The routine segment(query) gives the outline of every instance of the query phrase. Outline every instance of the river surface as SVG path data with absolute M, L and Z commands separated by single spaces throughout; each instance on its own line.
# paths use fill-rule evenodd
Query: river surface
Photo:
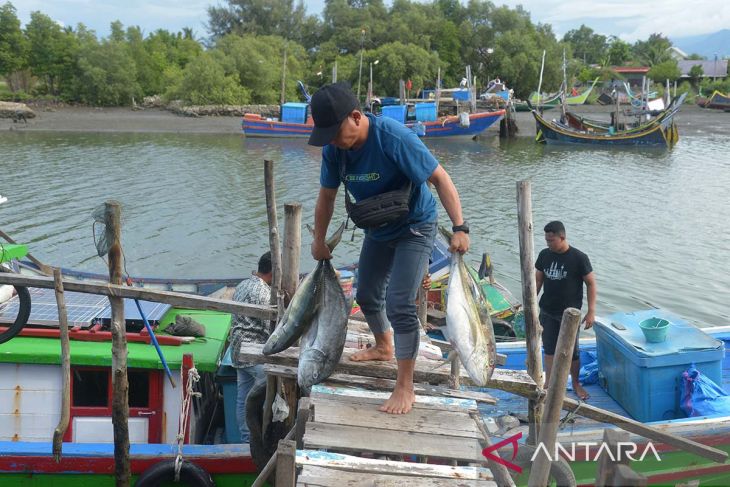
M 427 141 L 429 147 L 451 175 L 461 195 L 466 219 L 471 223 L 472 248 L 467 258 L 477 266 L 482 251 L 492 254 L 497 279 L 520 297 L 516 181 L 532 180 L 536 252 L 544 247 L 542 228 L 547 221 L 560 218 L 566 225 L 569 243 L 589 254 L 598 280 L 598 314 L 656 307 L 666 308 L 701 326 L 730 325 L 730 275 L 727 265 L 730 255 L 730 142 L 725 134 L 700 133 L 683 137 L 673 150 L 576 148 L 535 145 L 530 136 L 501 142 L 496 136 L 479 141 Z M 249 275 L 268 243 L 262 160 L 275 160 L 280 232 L 283 228 L 283 203 L 301 201 L 304 222 L 311 222 L 319 178 L 319 151 L 300 140 L 247 140 L 238 135 L 114 134 L 12 132 L 0 134 L 0 193 L 10 199 L 0 207 L 0 229 L 30 246 L 31 252 L 45 263 L 104 273 L 107 265 L 95 254 L 92 211 L 106 200 L 114 198 L 123 204 L 123 245 L 129 274 L 168 277 L 233 277 Z M 363 233 L 349 231 L 336 251 L 335 264 L 342 265 L 356 261 Z M 302 271 L 313 268 L 308 251 L 310 236 L 303 230 Z M 345 217 L 341 191 L 334 221 L 338 223 Z M 440 207 L 441 222 L 448 220 Z

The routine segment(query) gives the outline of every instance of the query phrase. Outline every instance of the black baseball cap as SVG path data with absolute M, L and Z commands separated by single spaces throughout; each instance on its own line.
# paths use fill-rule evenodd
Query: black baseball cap
M 312 96 L 310 104 L 314 125 L 308 144 L 321 147 L 330 143 L 336 136 L 341 124 L 354 109 L 358 108 L 359 104 L 348 83 L 344 82 L 332 83 L 321 88 Z

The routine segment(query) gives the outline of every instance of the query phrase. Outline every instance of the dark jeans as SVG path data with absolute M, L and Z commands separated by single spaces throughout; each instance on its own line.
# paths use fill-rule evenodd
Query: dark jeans
M 426 272 L 437 229 L 436 222 L 413 225 L 405 228 L 396 238 L 386 241 L 377 241 L 366 236 L 361 250 L 358 271 L 357 301 L 360 306 L 372 332 L 376 334 L 381 334 L 394 329 L 395 353 L 397 359 L 414 359 L 418 352 L 420 326 L 415 302 L 419 287 Z

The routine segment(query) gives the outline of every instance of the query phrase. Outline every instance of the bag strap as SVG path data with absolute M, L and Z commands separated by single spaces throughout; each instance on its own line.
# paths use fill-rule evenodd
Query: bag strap
M 347 185 L 346 168 L 346 155 L 345 151 L 338 148 L 336 150 L 338 154 L 338 162 L 340 179 L 344 186 L 345 192 L 345 200 L 347 212 L 349 216 L 351 206 L 355 204 L 351 199 L 349 190 Z M 409 194 L 409 207 L 410 205 L 410 199 L 413 186 L 412 181 L 405 174 L 407 182 L 400 190 L 405 194 Z M 386 153 L 386 157 L 394 164 L 394 162 Z

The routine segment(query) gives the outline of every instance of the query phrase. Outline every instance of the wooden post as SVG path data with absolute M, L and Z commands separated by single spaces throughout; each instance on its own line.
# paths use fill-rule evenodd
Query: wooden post
M 632 486 L 647 486 L 647 477 L 633 471 L 629 466 L 629 461 L 628 454 L 621 448 L 621 444 L 630 445 L 629 440 L 629 435 L 627 432 L 604 429 L 603 442 L 610 453 L 603 449 L 598 460 L 598 464 L 595 487 Z
M 116 485 L 127 487 L 130 482 L 129 440 L 128 423 L 129 410 L 128 401 L 127 348 L 123 298 L 110 296 L 111 315 L 112 351 L 112 384 L 113 388 L 112 405 L 112 416 L 114 436 L 115 466 Z M 122 285 L 123 257 L 121 243 L 121 205 L 114 201 L 107 201 L 105 205 L 105 225 L 112 238 L 108 254 L 110 283 L 118 285 Z
M 295 441 L 289 440 L 280 440 L 277 452 L 276 479 L 275 486 L 277 487 L 294 487 L 296 479 L 296 445 Z
M 299 203 L 288 203 L 284 205 L 285 214 L 283 248 L 282 265 L 282 277 L 281 284 L 282 288 L 285 293 L 285 304 L 287 305 L 294 294 L 298 285 L 299 277 L 301 246 L 301 221 L 302 205 Z
M 514 487 L 515 484 L 506 466 L 491 459 L 487 459 L 487 463 L 493 475 L 496 482 L 499 487 Z M 480 414 L 475 412 L 471 412 L 470 415 L 475 422 L 482 436 L 482 438 L 478 440 L 483 449 L 491 447 L 491 441 L 484 425 Z M 494 451 L 494 455 L 499 456 L 498 452 Z
M 559 416 L 561 411 L 571 364 L 574 345 L 580 323 L 581 314 L 579 310 L 574 308 L 567 308 L 563 314 L 554 357 L 553 365 L 550 376 L 545 404 L 545 409 L 539 435 L 539 444 L 543 445 L 547 452 L 554 452 L 559 420 Z M 548 482 L 551 460 L 546 454 L 538 454 L 533 462 L 529 478 L 529 485 L 546 486 Z
M 534 266 L 534 244 L 531 196 L 531 184 L 529 180 L 517 181 L 518 219 L 523 305 L 525 322 L 527 353 L 527 371 L 539 389 L 544 388 L 544 379 L 542 367 L 541 342 L 542 329 L 539 322 L 539 317 Z M 527 442 L 534 445 L 539 435 L 539 426 L 541 422 L 543 406 L 541 400 L 529 400 L 528 405 L 529 433 Z
M 269 240 L 272 262 L 272 272 L 273 274 L 271 288 L 271 304 L 275 305 L 279 305 L 279 295 L 281 292 L 282 270 L 280 245 L 277 218 L 277 211 L 275 191 L 273 161 L 269 160 L 264 160 L 264 170 L 265 190 L 268 222 L 269 226 Z M 276 319 L 269 324 L 272 331 L 276 325 Z
M 61 417 L 53 435 L 53 456 L 55 461 L 59 463 L 61 459 L 63 438 L 67 430 L 70 417 L 70 352 L 67 316 L 61 271 L 59 268 L 54 268 L 53 271 L 55 287 L 55 294 L 57 302 L 59 321 L 61 347 L 62 385 Z

